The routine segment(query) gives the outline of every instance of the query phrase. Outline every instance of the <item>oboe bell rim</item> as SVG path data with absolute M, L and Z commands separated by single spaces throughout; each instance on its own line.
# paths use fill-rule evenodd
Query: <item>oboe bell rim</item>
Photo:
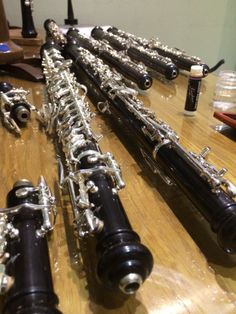
M 135 273 L 130 273 L 122 278 L 119 283 L 119 287 L 122 292 L 126 294 L 134 294 L 139 288 L 143 282 L 142 278 L 139 274 Z

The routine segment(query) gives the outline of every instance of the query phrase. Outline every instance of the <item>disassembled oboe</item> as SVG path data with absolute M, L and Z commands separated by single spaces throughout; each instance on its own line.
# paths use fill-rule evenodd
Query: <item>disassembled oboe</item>
M 100 27 L 96 27 L 92 30 L 91 34 L 95 39 L 108 41 L 110 45 L 119 51 L 125 51 L 130 58 L 143 63 L 152 70 L 160 74 L 164 75 L 166 79 L 171 80 L 175 79 L 179 75 L 179 71 L 177 67 L 170 58 L 163 57 L 153 50 L 139 45 L 135 41 L 127 40 L 117 35 L 115 35 L 110 32 L 106 32 Z
M 16 134 L 20 134 L 21 132 L 20 128 L 25 126 L 29 120 L 31 115 L 31 112 L 35 110 L 35 107 L 28 102 L 26 97 L 29 92 L 21 88 L 14 88 L 11 84 L 4 82 L 0 82 L 0 113 L 2 117 L 4 125 L 11 131 L 15 132 Z
M 53 289 L 52 277 L 51 273 L 48 248 L 46 236 L 48 232 L 52 230 L 54 225 L 56 215 L 55 200 L 50 191 L 43 177 L 41 175 L 38 186 L 34 187 L 30 181 L 24 179 L 15 183 L 12 190 L 8 193 L 7 200 L 7 208 L 0 209 L 0 244 L 1 272 L 0 291 L 5 294 L 3 314 L 29 313 L 30 314 L 41 313 L 59 314 L 61 313 L 56 307 L 58 303 L 58 299 Z
M 107 113 L 117 121 L 117 119 L 124 124 L 123 130 L 128 129 L 133 142 L 137 146 L 154 173 L 160 174 L 167 184 L 171 184 L 172 181 L 176 183 L 196 206 L 209 223 L 212 229 L 218 236 L 219 245 L 227 252 L 232 253 L 236 252 L 236 204 L 233 198 L 236 196 L 236 187 L 228 180 L 223 177 L 226 171 L 225 168 L 218 170 L 205 159 L 210 149 L 206 146 L 200 154 L 189 152 L 179 144 L 179 139 L 175 132 L 164 122 L 156 118 L 154 112 L 145 108 L 143 104 L 136 96 L 136 92 L 123 84 L 122 78 L 114 73 L 101 59 L 97 58 L 85 49 L 79 48 L 75 45 L 71 44 L 66 46 L 66 55 L 74 61 L 75 68 L 75 72 L 83 70 L 90 82 L 87 86 L 90 89 L 93 96 L 93 100 L 97 98 L 97 108 L 103 113 Z M 84 79 L 79 74 L 78 79 Z M 96 93 L 92 90 L 94 85 Z
M 97 241 L 97 274 L 103 284 L 114 289 L 118 289 L 127 294 L 134 294 L 151 272 L 153 261 L 150 251 L 141 243 L 138 235 L 132 229 L 118 195 L 118 190 L 124 187 L 120 169 L 111 153 L 102 153 L 98 145 L 98 138 L 93 132 L 90 125 L 92 115 L 85 100 L 86 88 L 78 84 L 69 69 L 72 61 L 63 58 L 59 50 L 52 44 L 48 43 L 44 46 L 42 63 L 46 79 L 46 86 L 49 102 L 40 111 L 41 119 L 49 134 L 55 134 L 61 149 L 61 184 L 67 186 L 69 193 L 73 210 L 75 223 L 78 235 L 82 237 L 94 235 Z

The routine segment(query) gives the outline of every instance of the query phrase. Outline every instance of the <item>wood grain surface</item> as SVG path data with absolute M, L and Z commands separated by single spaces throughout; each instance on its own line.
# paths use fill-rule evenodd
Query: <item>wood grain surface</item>
M 192 204 L 177 187 L 169 187 L 158 177 L 153 176 L 130 140 L 120 132 L 115 132 L 108 120 L 97 114 L 93 122 L 93 129 L 104 136 L 100 143 L 103 152 L 111 151 L 121 167 L 126 187 L 119 193 L 133 228 L 138 232 L 144 244 L 148 246 L 154 257 L 154 266 L 152 274 L 134 296 L 126 297 L 109 292 L 97 284 L 93 272 L 81 260 L 79 244 L 73 234 L 72 213 L 68 197 L 59 191 L 57 176 L 57 166 L 53 141 L 45 135 L 34 115 L 27 128 L 23 129 L 21 137 L 16 138 L 1 125 L 0 130 L 1 147 L 0 162 L 0 206 L 4 207 L 7 194 L 16 180 L 26 177 L 36 185 L 39 175 L 43 175 L 57 197 L 58 215 L 56 226 L 49 239 L 51 263 L 55 289 L 60 299 L 59 309 L 66 314 L 92 313 L 101 314 L 112 313 L 116 314 L 137 313 L 179 314 L 192 313 L 227 314 L 236 313 L 236 257 L 227 255 L 218 247 L 216 240 L 207 223 Z M 184 117 L 183 112 L 187 86 L 187 76 L 181 75 L 174 82 L 166 83 L 155 80 L 152 88 L 140 96 L 147 106 L 156 112 L 156 115 L 170 125 L 180 137 L 180 141 L 189 151 L 200 152 L 205 145 L 213 148 L 208 160 L 218 168 L 225 167 L 229 170 L 226 177 L 236 184 L 236 135 L 235 131 L 220 133 L 215 130 L 215 126 L 221 123 L 213 118 L 212 96 L 215 84 L 215 77 L 211 75 L 203 80 L 202 88 L 196 117 Z M 2 76 L 1 80 L 9 81 L 16 86 L 30 90 L 29 100 L 40 109 L 44 98 L 44 84 L 26 82 Z M 93 254 L 90 255 L 89 264 L 93 264 Z M 91 110 L 95 109 L 91 104 Z

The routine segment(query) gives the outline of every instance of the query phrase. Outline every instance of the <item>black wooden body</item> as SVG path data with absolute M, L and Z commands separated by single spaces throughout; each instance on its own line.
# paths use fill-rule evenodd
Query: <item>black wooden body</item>
M 155 159 L 153 156 L 153 152 L 157 144 L 159 144 L 157 140 L 151 140 L 149 136 L 143 131 L 145 127 L 144 123 L 137 119 L 135 115 L 128 109 L 123 99 L 117 96 L 111 98 L 109 94 L 109 89 L 101 88 L 101 83 L 98 77 L 91 67 L 87 66 L 79 55 L 76 47 L 68 46 L 66 50 L 67 56 L 74 60 L 75 69 L 83 68 L 84 71 L 96 87 L 96 93 L 90 92 L 93 102 L 100 89 L 100 94 L 98 101 L 105 98 L 110 103 L 109 111 L 115 119 L 119 119 L 130 131 L 132 135 L 132 142 L 136 144 L 140 149 L 144 150 L 158 168 L 162 168 L 167 175 L 182 189 L 187 196 L 195 205 L 210 224 L 211 228 L 218 236 L 219 245 L 226 251 L 232 253 L 236 252 L 236 204 L 234 200 L 226 194 L 224 190 L 220 188 L 217 193 L 213 192 L 206 179 L 199 174 L 199 170 L 194 163 L 190 161 L 186 152 L 181 146 L 174 142 L 161 146 L 157 152 Z M 92 90 L 92 84 L 86 86 Z
M 14 283 L 12 287 L 8 292 L 5 299 L 3 314 L 60 314 L 61 312 L 55 308 L 58 303 L 58 299 L 53 289 L 52 277 L 51 273 L 47 241 L 47 237 L 38 237 L 35 230 L 40 229 L 42 222 L 42 216 L 41 211 L 36 211 L 29 209 L 23 207 L 18 213 L 9 215 L 14 227 L 19 230 L 19 237 L 8 240 L 7 250 L 10 254 L 12 260 L 7 264 L 6 273 L 14 278 Z M 11 207 L 28 202 L 38 204 L 37 194 L 32 194 L 24 198 L 17 198 L 15 192 L 20 187 L 15 187 L 9 193 L 7 199 L 7 206 Z M 28 183 L 24 186 L 30 186 Z
M 119 72 L 131 81 L 135 82 L 140 89 L 145 90 L 151 87 L 152 83 L 152 79 L 150 75 L 146 72 L 141 72 L 135 63 L 131 61 L 131 62 L 126 62 L 124 54 L 123 59 L 124 59 L 122 62 L 122 57 L 115 56 L 108 50 L 104 49 L 96 48 L 89 39 L 81 35 L 76 29 L 68 30 L 67 37 L 70 38 L 75 39 L 81 47 L 87 49 L 94 54 L 98 55 L 102 59 L 111 66 L 115 68 Z
M 137 45 L 131 44 L 127 39 L 121 38 L 122 42 L 115 38 L 112 33 L 107 32 L 103 31 L 103 29 L 99 27 L 95 27 L 92 31 L 91 34 L 94 38 L 102 40 L 103 39 L 107 40 L 111 46 L 118 50 L 125 50 L 127 54 L 131 59 L 141 62 L 154 71 L 165 76 L 166 79 L 171 80 L 175 79 L 179 73 L 178 67 L 171 61 L 162 56 L 152 56 L 144 51 L 141 51 Z M 151 51 L 150 49 L 147 49 Z
M 66 26 L 67 25 L 74 25 L 78 24 L 78 20 L 74 17 L 74 12 L 72 2 L 72 0 L 67 0 L 67 19 L 64 20 Z
M 35 38 L 37 37 L 37 33 L 34 25 L 34 21 L 33 21 L 31 5 L 27 5 L 25 4 L 25 0 L 21 0 L 22 21 L 22 34 L 23 38 Z
M 188 71 L 192 70 L 191 69 L 191 66 L 196 65 L 202 65 L 203 67 L 203 76 L 207 76 L 209 72 L 209 68 L 208 65 L 205 64 L 195 60 L 189 56 L 186 55 L 181 53 L 178 55 L 175 54 L 158 47 L 153 47 L 153 49 L 157 51 L 162 56 L 170 58 L 173 62 L 177 66 L 181 69 Z
M 120 30 L 116 27 L 112 26 L 107 29 L 107 32 L 111 33 L 115 35 L 119 36 L 128 40 L 130 40 L 130 34 Z M 131 39 L 133 40 L 139 44 L 139 45 L 144 46 L 142 39 L 142 38 L 136 36 L 131 34 L 133 38 Z
M 154 71 L 159 73 L 165 76 L 166 79 L 171 80 L 175 79 L 178 75 L 179 74 L 179 70 L 177 66 L 170 60 L 160 55 L 161 56 L 153 56 L 140 50 L 137 46 L 131 46 L 131 47 L 127 49 L 127 53 L 131 59 L 138 60 L 136 61 L 142 62 L 148 67 Z
M 176 52 L 179 51 L 178 55 L 175 53 L 160 47 L 152 47 L 153 50 L 155 50 L 162 56 L 170 58 L 175 65 L 179 68 L 190 72 L 192 64 L 193 65 L 202 65 L 203 67 L 203 76 L 206 76 L 209 72 L 209 67 L 205 64 L 198 61 L 193 57 L 189 56 L 184 52 L 176 48 L 173 48 Z M 125 32 L 122 32 L 122 36 L 119 30 L 115 27 L 110 27 L 107 31 L 115 35 L 121 36 L 122 38 L 129 39 L 128 34 L 127 36 Z M 150 45 L 145 45 L 138 37 L 134 39 L 138 42 L 138 44 L 142 45 L 145 47 L 150 47 Z

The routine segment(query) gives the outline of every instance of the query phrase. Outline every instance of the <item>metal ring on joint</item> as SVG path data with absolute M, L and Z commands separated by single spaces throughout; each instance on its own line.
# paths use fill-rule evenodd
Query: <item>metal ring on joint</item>
M 130 273 L 121 279 L 119 283 L 119 287 L 122 292 L 126 294 L 133 294 L 138 290 L 140 286 L 143 282 L 143 280 L 141 276 L 139 274 L 135 273 Z
M 100 156 L 100 153 L 94 150 L 89 150 L 85 151 L 80 154 L 79 155 L 76 159 L 79 163 L 81 159 L 89 155 L 90 156 L 92 155 L 96 157 Z
M 156 156 L 158 152 L 161 147 L 170 143 L 172 142 L 168 139 L 164 139 L 163 141 L 156 145 L 152 153 L 152 155 L 154 159 L 155 160 L 156 160 Z

